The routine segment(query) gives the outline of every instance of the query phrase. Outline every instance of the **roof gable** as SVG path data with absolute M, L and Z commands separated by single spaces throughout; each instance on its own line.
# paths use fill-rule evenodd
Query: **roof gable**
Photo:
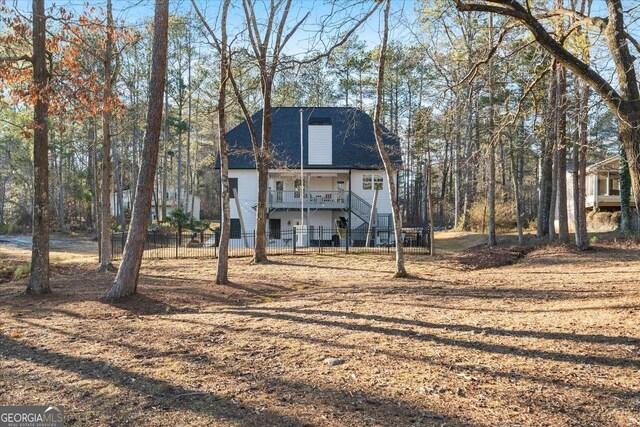
M 376 145 L 372 119 L 368 114 L 359 109 L 347 107 L 273 107 L 272 114 L 271 145 L 272 149 L 271 168 L 300 168 L 300 110 L 302 110 L 303 122 L 304 166 L 316 169 L 343 169 L 347 168 L 360 169 L 382 169 L 383 165 Z M 248 126 L 245 120 L 226 134 L 229 151 L 229 169 L 254 169 L 255 165 Z M 308 165 L 308 125 L 320 122 L 332 124 L 333 157 L 331 165 Z M 384 128 L 384 141 L 393 163 L 398 165 L 402 164 L 400 139 Z M 260 141 L 262 129 L 262 109 L 251 117 Z

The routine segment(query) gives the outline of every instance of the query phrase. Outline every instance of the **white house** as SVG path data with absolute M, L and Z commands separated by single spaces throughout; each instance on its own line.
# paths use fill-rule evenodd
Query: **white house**
M 291 239 L 290 230 L 296 229 L 297 243 L 301 246 L 318 244 L 320 239 L 327 244 L 344 245 L 347 237 L 352 244 L 363 243 L 370 228 L 375 245 L 390 244 L 392 238 L 391 202 L 388 190 L 388 181 L 375 142 L 372 119 L 368 114 L 355 108 L 321 107 L 313 108 L 287 107 L 274 109 L 271 142 L 273 155 L 268 180 L 268 229 L 270 240 Z M 227 133 L 229 148 L 229 175 L 231 191 L 231 228 L 232 244 L 248 244 L 241 237 L 243 233 L 253 233 L 256 224 L 257 176 L 247 123 L 243 122 Z M 394 135 L 385 131 L 385 143 L 395 164 L 401 165 L 400 140 Z M 258 111 L 252 118 L 260 139 L 262 111 Z M 372 227 L 368 226 L 373 217 Z
M 588 165 L 586 169 L 585 180 L 586 180 L 585 195 L 585 208 L 595 210 L 612 211 L 620 211 L 621 207 L 620 180 L 620 156 L 614 156 L 604 160 Z M 575 209 L 573 194 L 573 184 L 574 174 L 572 169 L 567 171 L 567 201 L 569 224 L 569 228 L 572 233 L 575 229 L 574 213 Z M 632 208 L 635 208 L 635 203 L 632 196 L 630 203 Z

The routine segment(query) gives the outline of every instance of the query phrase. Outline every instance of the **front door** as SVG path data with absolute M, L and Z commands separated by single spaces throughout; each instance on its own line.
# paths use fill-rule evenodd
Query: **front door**
M 280 239 L 281 237 L 281 219 L 277 218 L 279 219 L 270 218 L 269 221 L 270 239 Z
M 283 181 L 276 181 L 276 202 L 278 203 L 282 203 L 283 201 L 283 195 L 284 185 Z

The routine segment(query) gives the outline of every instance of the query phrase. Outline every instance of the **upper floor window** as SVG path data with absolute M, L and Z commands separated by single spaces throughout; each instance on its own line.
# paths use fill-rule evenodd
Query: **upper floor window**
M 374 190 L 382 190 L 383 188 L 383 179 L 382 175 L 374 175 L 374 183 L 373 181 L 374 186 Z
M 365 174 L 367 175 L 363 175 L 363 187 L 362 185 L 363 190 L 371 190 L 372 188 L 372 175 L 370 174 Z
M 330 118 L 316 117 L 310 117 L 308 124 L 308 164 L 313 165 L 332 165 L 332 127 Z
M 379 190 L 383 190 L 383 176 L 378 174 L 364 174 L 363 177 L 363 190 L 372 190 L 370 189 Z
M 229 178 L 229 196 L 231 199 L 235 198 L 234 193 L 237 193 L 238 189 L 238 178 Z

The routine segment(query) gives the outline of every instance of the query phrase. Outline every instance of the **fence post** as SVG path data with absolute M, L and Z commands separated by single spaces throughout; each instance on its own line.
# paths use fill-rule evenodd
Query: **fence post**
M 390 228 L 388 225 L 387 234 L 387 254 L 391 253 L 390 252 L 390 239 L 391 235 L 390 232 Z M 395 234 L 394 235 L 395 237 Z
M 351 224 L 348 224 L 346 231 L 345 251 L 348 255 L 349 251 L 349 247 L 350 233 Z
M 323 226 L 319 226 L 319 253 L 322 253 L 323 235 Z
M 292 246 L 293 254 L 296 254 L 296 250 L 297 238 L 296 228 L 293 228 L 293 232 L 292 237 L 293 235 Z
M 176 243 L 175 250 L 175 256 L 176 260 L 178 258 L 179 246 L 179 233 L 176 234 L 176 240 L 175 238 Z

